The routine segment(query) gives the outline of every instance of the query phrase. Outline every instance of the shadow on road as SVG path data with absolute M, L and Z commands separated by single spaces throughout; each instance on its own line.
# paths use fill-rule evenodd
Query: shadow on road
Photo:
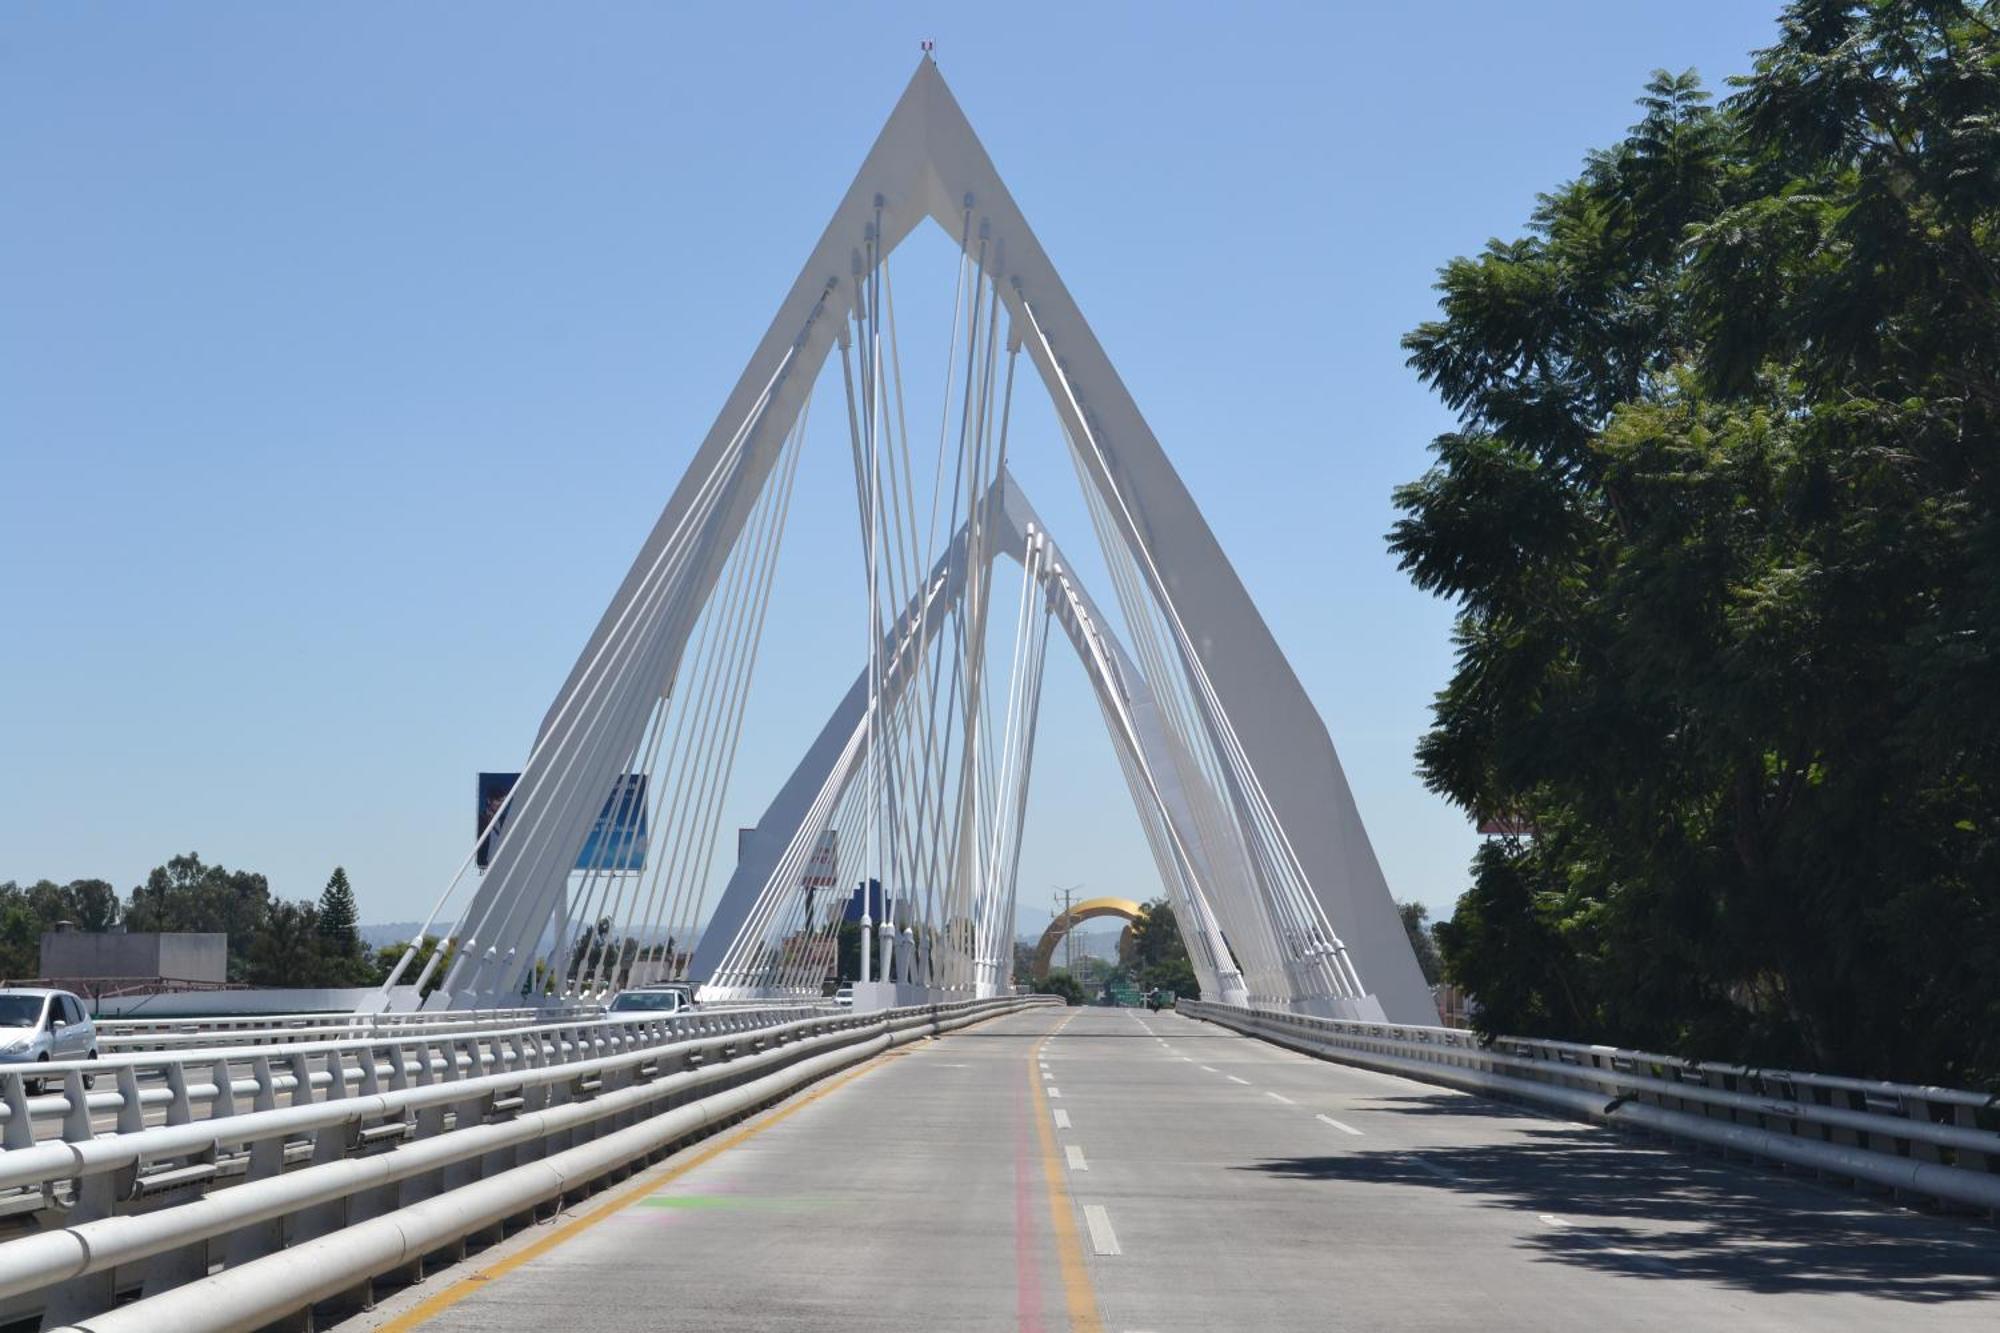
M 1679 1152 L 1642 1146 L 1601 1131 L 1580 1127 L 1529 1130 L 1504 1143 L 1273 1159 L 1234 1168 L 1292 1180 L 1416 1187 L 1478 1196 L 1481 1206 L 1527 1213 L 1525 1243 L 1547 1260 L 1664 1281 L 1695 1278 L 1760 1293 L 1855 1292 L 1914 1302 L 1942 1302 L 2000 1295 L 2000 1233 L 1980 1222 L 1926 1217 L 1882 1208 L 1861 1196 L 1850 1197 L 1755 1167 L 1719 1167 Z M 1478 1114 L 1481 1102 L 1455 1097 L 1451 1114 Z M 1447 1114 L 1442 1107 L 1415 1107 L 1404 1113 Z M 1541 1213 L 1561 1218 L 1562 1226 L 1539 1221 Z
M 1561 1117 L 1504 1102 L 1482 1098 L 1454 1091 L 1440 1091 L 1426 1094 L 1383 1094 L 1369 1097 L 1363 1102 L 1368 1108 L 1421 1117 L 1474 1117 L 1531 1120 L 1546 1124 Z

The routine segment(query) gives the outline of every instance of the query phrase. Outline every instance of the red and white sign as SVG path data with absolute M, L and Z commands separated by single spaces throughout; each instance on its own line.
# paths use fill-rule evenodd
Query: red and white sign
M 801 877 L 801 886 L 807 888 L 829 888 L 837 884 L 837 830 L 829 829 L 821 832 Z

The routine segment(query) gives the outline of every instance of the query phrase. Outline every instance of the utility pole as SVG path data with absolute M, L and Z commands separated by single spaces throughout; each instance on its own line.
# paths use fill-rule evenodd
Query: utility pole
M 1084 888 L 1084 884 L 1080 883 L 1069 887 L 1054 886 L 1062 912 L 1064 955 L 1064 970 L 1074 977 L 1073 921 L 1071 915 L 1074 891 Z

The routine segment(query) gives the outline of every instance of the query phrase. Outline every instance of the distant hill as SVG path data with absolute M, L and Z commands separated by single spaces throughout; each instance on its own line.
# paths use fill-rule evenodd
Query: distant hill
M 361 924 L 357 929 L 362 941 L 373 949 L 385 945 L 407 943 L 418 931 L 423 922 L 413 921 L 376 924 Z

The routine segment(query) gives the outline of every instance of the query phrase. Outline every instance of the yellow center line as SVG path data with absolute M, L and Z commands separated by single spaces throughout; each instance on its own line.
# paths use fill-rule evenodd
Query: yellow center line
M 846 1086 L 887 1061 L 906 1053 L 899 1050 L 881 1053 L 863 1065 L 765 1115 L 762 1119 L 672 1164 L 616 1194 L 595 1211 L 557 1226 L 551 1233 L 473 1273 L 380 1326 L 376 1333 L 407 1333 L 502 1276 L 527 1263 L 699 1167 Z
M 1059 1034 L 1075 1016 L 1067 1014 L 1062 1023 L 1035 1045 L 1026 1070 L 1034 1103 L 1034 1114 L 1042 1151 L 1042 1167 L 1049 1198 L 1051 1218 L 1067 1312 L 1073 1333 L 1101 1333 L 1103 1328 L 1076 1224 L 1075 1211 L 1067 1186 L 1067 1179 L 1051 1125 L 1051 1116 L 1041 1080 L 1037 1076 L 1036 1062 L 1049 1038 Z

